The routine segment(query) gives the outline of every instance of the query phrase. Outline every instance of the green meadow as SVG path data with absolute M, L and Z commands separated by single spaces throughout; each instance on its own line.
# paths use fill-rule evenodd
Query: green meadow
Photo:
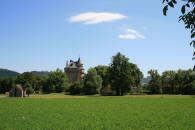
M 51 95 L 47 95 L 31 96 L 27 98 L 8 98 L 1 95 L 0 102 L 0 129 L 4 130 L 20 130 L 25 129 L 42 130 L 47 129 L 56 130 L 60 129 L 71 130 L 126 130 L 136 129 L 134 130 L 142 129 L 155 130 L 160 129 L 164 130 L 168 129 L 179 130 L 191 130 L 195 129 L 195 97 L 191 96 L 185 96 L 177 95 L 179 96 L 167 95 L 129 96 L 116 97 L 118 96 L 68 96 L 61 94 L 55 94 Z

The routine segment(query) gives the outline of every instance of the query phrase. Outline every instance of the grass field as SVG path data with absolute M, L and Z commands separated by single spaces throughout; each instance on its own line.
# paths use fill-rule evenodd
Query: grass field
M 115 97 L 91 96 L 66 96 L 62 94 L 51 94 L 53 95 L 48 95 L 30 96 L 30 98 L 2 98 L 5 96 L 1 95 L 0 101 L 0 129 L 6 129 L 4 130 L 15 129 L 38 129 L 42 130 L 45 129 L 51 129 L 56 130 L 61 129 L 86 130 L 86 129 L 90 130 L 95 129 L 112 130 L 145 129 L 153 129 L 155 130 L 160 129 L 189 130 L 195 129 L 195 98 L 192 96 L 178 96 L 166 95 L 132 96 Z

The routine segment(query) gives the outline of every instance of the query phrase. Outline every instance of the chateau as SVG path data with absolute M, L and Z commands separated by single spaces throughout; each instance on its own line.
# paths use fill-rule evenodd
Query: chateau
M 67 60 L 66 65 L 65 69 L 64 69 L 67 75 L 70 80 L 69 82 L 72 84 L 73 83 L 77 82 L 81 82 L 84 76 L 84 69 L 83 64 L 80 58 L 80 56 L 78 60 L 79 61 L 76 61 L 70 60 L 69 64 Z

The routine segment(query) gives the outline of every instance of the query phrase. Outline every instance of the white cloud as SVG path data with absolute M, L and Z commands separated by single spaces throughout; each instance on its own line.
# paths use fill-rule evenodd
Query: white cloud
M 127 32 L 135 34 L 139 34 L 138 33 L 136 30 L 132 29 L 127 29 Z
M 121 34 L 117 36 L 122 39 L 136 39 L 137 38 L 136 35 L 130 34 L 125 34 L 123 35 Z
M 137 31 L 133 29 L 126 29 L 127 34 L 119 34 L 118 37 L 122 39 L 136 39 L 141 38 L 142 39 L 146 39 L 146 37 L 145 36 L 141 34 Z
M 140 34 L 138 34 L 137 37 L 142 39 L 146 39 L 146 37 L 144 35 Z
M 86 13 L 82 13 L 75 16 L 70 17 L 69 20 L 71 22 L 84 22 L 84 24 L 95 24 L 103 22 L 113 21 L 121 19 L 128 17 L 118 13 L 112 13 L 104 12 L 100 13 L 94 12 L 88 12 Z

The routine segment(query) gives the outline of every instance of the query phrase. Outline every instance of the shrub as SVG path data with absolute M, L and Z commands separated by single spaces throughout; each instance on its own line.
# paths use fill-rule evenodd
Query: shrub
M 26 90 L 26 93 L 28 96 L 34 92 L 32 91 L 34 91 L 32 87 L 28 87 Z
M 77 83 L 72 84 L 69 89 L 70 94 L 72 95 L 81 94 L 82 92 L 83 85 L 81 83 L 75 82 Z

